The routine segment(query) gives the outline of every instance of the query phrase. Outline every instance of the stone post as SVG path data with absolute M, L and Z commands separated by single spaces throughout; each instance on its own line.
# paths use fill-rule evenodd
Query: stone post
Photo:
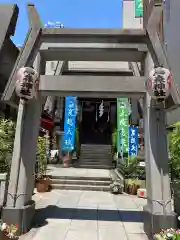
M 14 144 L 10 177 L 6 205 L 3 209 L 2 217 L 3 221 L 9 224 L 18 224 L 19 228 L 19 233 L 25 233 L 29 230 L 31 226 L 31 222 L 34 215 L 35 205 L 34 201 L 32 201 L 32 189 L 34 186 L 34 172 L 36 157 L 36 146 L 39 129 L 40 118 L 41 114 L 42 100 L 39 95 L 38 101 L 34 99 L 24 103 L 21 99 L 19 104 L 18 115 L 16 129 Z
M 165 122 L 165 112 L 163 103 L 156 104 L 147 93 L 145 98 L 144 105 L 144 117 L 145 145 L 146 172 L 147 203 L 147 204 L 144 208 L 144 229 L 147 234 L 152 238 L 153 234 L 160 231 L 161 229 L 172 228 L 176 228 L 176 216 L 172 209 L 171 199 L 170 182 L 169 172 L 168 165 L 168 159 L 167 136 Z

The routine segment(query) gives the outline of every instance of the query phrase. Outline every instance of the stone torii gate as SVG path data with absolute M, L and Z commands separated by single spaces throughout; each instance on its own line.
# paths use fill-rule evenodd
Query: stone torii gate
M 38 100 L 30 100 L 25 106 L 23 111 L 19 107 L 18 120 L 21 114 L 22 121 L 17 120 L 16 132 L 10 178 L 6 205 L 3 209 L 3 219 L 8 223 L 18 223 L 20 227 L 20 232 L 27 232 L 30 228 L 35 206 L 32 200 L 32 190 L 34 186 L 34 179 L 33 175 L 36 156 L 36 143 L 38 134 L 42 103 L 45 96 L 64 96 L 71 95 L 83 97 L 92 97 L 113 98 L 122 97 L 137 98 L 142 97 L 144 101 L 145 137 L 146 174 L 147 190 L 147 204 L 144 208 L 145 217 L 144 220 L 144 229 L 149 236 L 163 228 L 175 227 L 176 217 L 172 210 L 171 201 L 170 184 L 168 166 L 168 158 L 166 132 L 165 125 L 165 114 L 164 105 L 160 104 L 156 107 L 153 101 L 147 93 L 145 87 L 145 82 L 152 67 L 157 66 L 169 67 L 156 30 L 162 11 L 162 2 L 158 4 L 154 6 L 146 29 L 67 29 L 59 29 L 43 28 L 39 16 L 33 4 L 28 5 L 29 20 L 30 28 L 23 47 L 14 67 L 3 95 L 2 100 L 10 104 L 15 101 L 16 97 L 14 92 L 17 72 L 22 66 L 29 66 L 33 65 L 35 60 L 35 67 L 39 73 L 40 77 Z M 140 62 L 142 66 L 138 70 L 137 76 L 120 76 L 114 73 L 110 76 L 103 72 L 99 75 L 93 74 L 93 76 L 88 75 L 57 75 L 55 76 L 45 75 L 45 62 L 54 60 L 59 61 L 115 61 Z M 166 101 L 165 106 L 166 109 L 180 105 L 180 100 L 178 90 L 173 80 L 171 95 Z M 64 64 L 60 64 L 59 70 L 60 74 Z

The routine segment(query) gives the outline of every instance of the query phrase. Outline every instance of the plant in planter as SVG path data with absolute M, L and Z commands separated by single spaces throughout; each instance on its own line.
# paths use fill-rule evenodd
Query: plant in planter
M 46 148 L 47 138 L 46 136 L 40 137 L 39 135 L 37 145 L 37 151 L 38 163 L 37 167 L 36 182 L 36 187 L 38 192 L 47 192 L 49 190 L 50 182 L 50 178 L 47 174 L 47 165 Z
M 19 238 L 17 235 L 18 230 L 18 226 L 16 225 L 9 225 L 1 221 L 0 222 L 0 240 L 16 239 L 20 239 Z
M 8 119 L 5 119 L 1 118 L 0 121 L 0 173 L 8 172 L 10 167 L 10 160 L 12 155 L 14 138 L 15 132 L 15 126 L 14 122 Z
M 174 125 L 174 128 L 172 132 L 169 132 L 169 136 L 168 134 L 169 139 L 169 143 L 170 159 L 169 163 L 170 167 L 171 176 L 173 192 L 174 192 L 173 196 L 174 200 L 174 205 L 175 211 L 179 216 L 180 214 L 180 122 L 179 122 Z
M 132 158 L 128 161 L 125 161 L 129 163 L 127 164 L 121 164 L 120 169 L 121 169 L 120 171 L 124 173 L 125 183 L 124 185 L 125 187 L 124 191 L 130 194 L 136 195 L 137 193 L 138 188 L 140 187 L 138 181 L 139 172 L 138 171 L 139 167 L 139 163 L 137 159 L 138 158 Z
M 178 229 L 179 230 L 172 229 L 168 229 L 166 230 L 162 230 L 160 233 L 156 234 L 155 233 L 154 239 L 157 240 L 166 240 L 164 239 L 169 240 L 180 240 L 180 230 Z
M 111 183 L 110 186 L 111 192 L 114 194 L 118 194 L 123 192 L 123 189 L 121 183 L 117 181 L 113 181 L 112 185 Z

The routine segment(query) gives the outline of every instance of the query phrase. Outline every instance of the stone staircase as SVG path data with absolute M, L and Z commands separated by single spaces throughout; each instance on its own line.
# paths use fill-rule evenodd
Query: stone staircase
M 111 169 L 113 168 L 112 161 L 111 149 L 111 145 L 90 144 L 89 144 L 82 144 L 81 147 L 81 152 L 80 157 L 78 161 L 75 166 L 76 167 L 83 168 L 102 169 Z
M 77 190 L 96 191 L 110 191 L 110 187 L 111 181 L 112 183 L 111 177 L 95 177 L 69 176 L 52 176 L 51 184 L 51 188 L 53 189 L 70 190 Z

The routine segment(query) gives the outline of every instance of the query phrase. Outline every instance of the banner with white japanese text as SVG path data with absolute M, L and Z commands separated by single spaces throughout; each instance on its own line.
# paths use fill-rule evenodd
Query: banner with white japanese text
M 134 126 L 129 126 L 129 142 L 128 149 L 129 149 L 128 153 L 129 157 L 137 156 L 138 150 L 138 127 Z
M 72 152 L 74 150 L 75 146 L 75 131 L 76 125 L 77 107 L 77 99 L 76 97 L 68 96 L 65 101 L 65 111 L 64 128 L 64 136 L 62 144 L 62 151 Z
M 117 101 L 117 151 L 123 155 L 123 153 L 128 153 L 128 135 L 129 117 L 129 103 L 128 98 L 118 98 Z

